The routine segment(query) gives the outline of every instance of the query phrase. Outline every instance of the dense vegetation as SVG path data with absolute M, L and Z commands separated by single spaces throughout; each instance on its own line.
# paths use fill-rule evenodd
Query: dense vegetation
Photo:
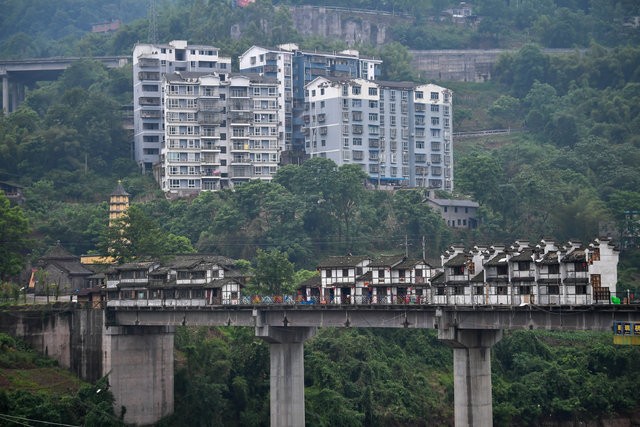
M 640 4 L 632 0 L 520 0 L 516 1 L 478 0 L 472 3 L 475 19 L 466 24 L 455 24 L 441 14 L 444 9 L 458 6 L 459 2 L 446 0 L 312 0 L 259 0 L 245 8 L 234 8 L 230 0 L 156 0 L 157 40 L 185 39 L 195 43 L 213 44 L 222 48 L 224 53 L 235 58 L 253 44 L 270 45 L 294 41 L 304 46 L 334 49 L 347 46 L 339 40 L 304 39 L 296 33 L 289 12 L 285 6 L 307 4 L 378 10 L 402 14 L 415 20 L 414 24 L 395 24 L 390 27 L 393 38 L 404 46 L 413 49 L 446 49 L 516 47 L 529 42 L 552 48 L 588 47 L 593 40 L 607 47 L 639 42 L 640 35 L 636 28 L 622 25 L 640 12 Z M 3 3 L 3 13 L 0 17 L 0 58 L 17 58 L 68 55 L 129 55 L 135 42 L 149 41 L 148 2 L 121 0 L 111 2 L 63 0 L 57 2 L 9 0 Z M 89 33 L 91 24 L 110 21 L 117 18 L 124 23 L 114 35 Z M 372 46 L 358 46 L 362 50 L 374 54 Z
M 435 333 L 415 330 L 323 329 L 305 345 L 306 418 L 310 426 L 392 426 L 453 425 L 452 351 L 436 339 Z M 640 373 L 637 347 L 614 348 L 609 334 L 589 333 L 514 332 L 506 335 L 493 349 L 494 421 L 496 426 L 519 425 L 538 425 L 551 421 L 589 420 L 630 415 L 638 403 L 634 392 Z M 176 414 L 165 421 L 164 425 L 197 425 L 256 426 L 265 425 L 268 415 L 268 345 L 254 337 L 252 330 L 239 328 L 199 329 L 181 328 L 176 339 L 176 348 L 180 353 L 176 376 Z
M 107 386 L 106 380 L 100 380 L 94 385 L 83 383 L 66 370 L 57 367 L 55 362 L 37 354 L 22 342 L 0 332 L 0 425 L 36 425 L 62 423 L 67 425 L 116 426 L 123 425 L 113 410 L 113 397 Z
M 627 17 L 640 14 L 640 4 L 631 0 L 523 0 L 515 1 L 479 0 L 472 6 L 481 19 L 474 27 L 433 21 L 438 11 L 458 3 L 434 0 L 312 2 L 412 14 L 417 24 L 391 29 L 398 43 L 383 47 L 357 46 L 361 51 L 384 57 L 386 79 L 414 79 L 407 48 L 523 47 L 501 58 L 490 84 L 439 82 L 454 89 L 454 125 L 457 131 L 509 127 L 516 131 L 507 136 L 455 141 L 455 195 L 471 196 L 482 204 L 482 225 L 474 231 L 450 230 L 425 204 L 422 189 L 386 193 L 364 190 L 361 171 L 319 159 L 282 168 L 273 183 L 253 182 L 227 191 L 203 194 L 191 200 L 167 201 L 149 177 L 140 176 L 130 158 L 129 139 L 120 126 L 121 106 L 131 103 L 131 69 L 108 70 L 90 60 L 68 69 L 60 80 L 34 88 L 19 111 L 0 119 L 0 179 L 24 186 L 26 203 L 15 209 L 0 195 L 1 298 L 16 298 L 20 284 L 10 282 L 23 265 L 58 240 L 73 253 L 103 252 L 115 242 L 119 259 L 198 250 L 247 259 L 242 264 L 271 288 L 290 287 L 308 276 L 320 257 L 345 253 L 376 254 L 406 251 L 420 257 L 425 236 L 427 259 L 436 259 L 447 244 L 461 240 L 468 244 L 545 237 L 589 239 L 609 231 L 621 237 L 620 287 L 635 289 L 640 283 L 637 218 L 626 213 L 640 211 L 640 52 L 637 29 L 622 26 Z M 405 331 L 324 330 L 306 345 L 307 420 L 312 425 L 439 425 L 452 423 L 451 354 L 429 332 Z M 512 333 L 494 348 L 494 412 L 496 425 L 538 425 L 549 420 L 594 419 L 628 414 L 639 405 L 632 389 L 638 381 L 638 349 L 612 347 L 609 335 L 528 333 Z M 182 330 L 177 337 L 176 414 L 166 425 L 264 425 L 268 417 L 268 348 L 247 329 Z M 0 58 L 20 58 L 36 56 L 130 54 L 134 42 L 148 40 L 146 2 L 122 0 L 115 2 L 78 1 L 32 2 L 8 0 L 0 17 Z M 234 58 L 252 44 L 273 45 L 294 40 L 309 48 L 345 48 L 343 41 L 304 39 L 295 33 L 288 12 L 265 0 L 240 10 L 221 0 L 158 0 L 158 40 L 180 39 L 217 45 Z M 71 419 L 64 416 L 79 401 L 93 404 L 96 387 L 76 396 L 42 397 L 3 387 L 0 396 L 1 414 L 88 424 L 90 408 Z M 107 198 L 120 178 L 135 202 L 116 233 L 107 229 Z M 125 25 L 115 34 L 87 34 L 88 24 L 121 17 Z M 584 47 L 567 56 L 548 56 L 540 47 Z M 17 357 L 12 343 L 0 345 L 3 357 Z M 241 29 L 241 37 L 229 37 L 233 25 Z M 272 3 L 303 4 L 292 0 Z

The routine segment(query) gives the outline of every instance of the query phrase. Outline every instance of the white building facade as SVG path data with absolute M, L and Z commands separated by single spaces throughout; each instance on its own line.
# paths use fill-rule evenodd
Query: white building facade
M 357 50 L 348 50 L 337 52 L 302 51 L 297 44 L 291 43 L 281 45 L 274 49 L 254 46 L 249 49 L 239 57 L 239 67 L 241 72 L 247 72 L 258 73 L 266 77 L 276 78 L 280 84 L 280 104 L 281 108 L 280 117 L 284 126 L 285 148 L 299 153 L 304 151 L 303 118 L 305 102 L 305 85 L 318 77 L 347 78 L 361 78 L 367 80 L 374 80 L 379 76 L 382 60 L 361 55 Z
M 359 164 L 374 184 L 439 189 L 453 191 L 452 110 L 452 91 L 433 84 L 417 85 L 405 82 L 387 82 L 362 79 L 342 79 L 318 77 L 306 86 L 305 141 L 305 149 L 308 156 L 329 158 L 339 165 L 350 164 Z
M 166 74 L 174 72 L 202 72 L 223 74 L 231 72 L 231 58 L 219 56 L 219 49 L 213 46 L 195 45 L 188 45 L 187 41 L 181 40 L 177 40 L 164 44 L 137 44 L 133 51 L 133 91 L 134 137 L 133 156 L 143 173 L 151 173 L 160 160 L 160 153 L 164 132 L 163 125 L 164 111 L 162 89 L 163 78 Z
M 163 85 L 165 112 L 165 124 L 164 143 L 161 150 L 159 173 L 157 177 L 163 191 L 171 196 L 184 197 L 197 194 L 201 191 L 213 191 L 232 187 L 236 184 L 253 179 L 271 180 L 278 168 L 282 149 L 280 124 L 278 116 L 278 81 L 257 76 L 233 75 L 180 72 L 165 75 Z

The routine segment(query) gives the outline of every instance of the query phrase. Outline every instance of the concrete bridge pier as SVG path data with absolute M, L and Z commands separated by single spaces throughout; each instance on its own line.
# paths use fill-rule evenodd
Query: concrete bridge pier
M 438 338 L 445 342 L 453 348 L 454 376 L 454 411 L 456 427 L 492 426 L 492 393 L 491 370 L 491 347 L 502 338 L 502 330 L 462 329 L 455 327 L 438 329 Z
M 143 425 L 153 425 L 162 418 L 174 412 L 174 344 L 175 326 L 112 326 L 105 329 L 103 336 L 103 372 L 108 376 L 109 386 L 115 398 L 114 408 L 117 416 L 121 415 L 122 406 L 126 409 L 124 420 L 126 424 Z
M 256 335 L 269 343 L 270 351 L 270 425 L 281 427 L 296 427 L 305 425 L 304 376 L 304 352 L 303 345 L 305 341 L 315 335 L 316 327 L 275 327 L 266 325 L 256 327 Z
M 8 75 L 3 75 L 2 78 L 2 111 L 5 115 L 11 112 L 9 106 L 9 79 Z

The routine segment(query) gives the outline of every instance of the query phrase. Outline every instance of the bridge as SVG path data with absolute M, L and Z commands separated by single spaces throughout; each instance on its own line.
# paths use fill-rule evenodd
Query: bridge
M 60 57 L 18 60 L 0 60 L 0 77 L 2 80 L 2 108 L 5 114 L 15 111 L 26 95 L 26 88 L 34 86 L 36 82 L 46 80 L 55 80 L 71 65 L 76 62 L 87 59 L 99 61 L 109 68 L 119 68 L 125 65 L 129 62 L 129 57 L 123 56 L 109 56 L 107 57 L 81 58 L 82 57 Z
M 614 321 L 640 322 L 640 307 L 632 305 L 541 306 L 532 305 L 512 306 L 339 305 L 313 305 L 275 304 L 271 305 L 242 305 L 186 307 L 106 307 L 105 314 L 108 362 L 103 368 L 109 375 L 110 385 L 116 399 L 116 408 L 126 403 L 128 421 L 143 424 L 152 423 L 173 411 L 173 334 L 177 325 L 254 327 L 256 335 L 270 344 L 270 421 L 272 426 L 305 426 L 303 344 L 314 335 L 319 327 L 403 328 L 437 329 L 439 339 L 452 347 L 454 366 L 454 410 L 456 426 L 492 426 L 491 361 L 491 347 L 501 339 L 503 330 L 533 329 L 578 331 L 583 330 L 611 332 Z

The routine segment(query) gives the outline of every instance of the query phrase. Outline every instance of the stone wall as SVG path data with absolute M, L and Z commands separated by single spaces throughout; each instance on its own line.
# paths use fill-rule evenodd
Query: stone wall
M 403 15 L 394 15 L 389 13 L 341 8 L 331 8 L 312 6 L 289 7 L 295 29 L 304 36 L 316 36 L 324 38 L 344 40 L 351 46 L 358 43 L 371 44 L 375 46 L 379 46 L 392 41 L 390 28 L 397 24 L 411 24 L 413 19 Z
M 92 383 L 103 375 L 102 362 L 102 331 L 104 323 L 102 310 L 80 309 L 67 304 L 59 304 L 53 307 L 40 307 L 0 312 L 0 331 L 23 340 L 30 346 L 40 353 L 58 361 L 59 365 L 70 370 L 79 377 Z

